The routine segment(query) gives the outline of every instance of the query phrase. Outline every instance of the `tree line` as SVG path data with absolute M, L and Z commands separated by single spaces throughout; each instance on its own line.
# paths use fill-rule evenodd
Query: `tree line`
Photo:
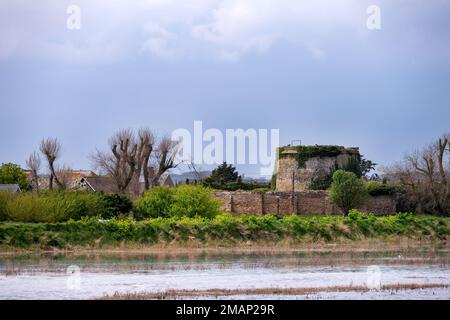
M 108 150 L 95 150 L 90 157 L 94 167 L 102 174 L 111 178 L 115 185 L 118 192 L 122 193 L 131 188 L 138 188 L 140 177 L 144 178 L 144 190 L 148 189 L 152 186 L 159 185 L 161 176 L 169 170 L 179 165 L 175 160 L 178 145 L 166 135 L 159 138 L 154 132 L 147 128 L 141 128 L 136 132 L 130 128 L 117 131 L 108 141 Z M 71 170 L 67 165 L 56 165 L 61 156 L 62 145 L 57 138 L 46 138 L 41 141 L 39 148 L 40 153 L 33 151 L 26 161 L 26 167 L 30 170 L 33 189 L 39 190 L 39 173 L 42 163 L 41 154 L 48 169 L 48 186 L 50 190 L 56 187 L 63 190 L 68 188 L 69 178 L 68 174 Z

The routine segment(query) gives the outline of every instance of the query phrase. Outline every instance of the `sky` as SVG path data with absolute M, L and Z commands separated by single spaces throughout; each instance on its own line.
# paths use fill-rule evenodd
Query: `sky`
M 333 144 L 359 147 L 364 156 L 382 165 L 388 165 L 402 158 L 405 154 L 430 142 L 450 129 L 450 1 L 438 0 L 338 0 L 332 1 L 240 0 L 152 0 L 130 1 L 108 0 L 0 0 L 0 162 L 14 162 L 24 166 L 26 157 L 37 148 L 43 137 L 57 137 L 64 147 L 60 161 L 75 169 L 88 169 L 93 167 L 89 157 L 96 149 L 107 149 L 108 138 L 118 129 L 149 127 L 161 136 L 179 128 L 193 129 L 195 120 L 202 120 L 204 129 L 252 128 L 279 129 L 281 146 L 300 139 L 303 144 Z M 366 24 L 371 15 L 366 9 L 375 4 L 380 10 L 380 29 L 369 29 Z M 248 176 L 258 176 L 259 166 L 244 165 L 237 168 Z M 72 4 L 79 9 L 79 28 L 70 27 L 74 11 L 68 10 Z

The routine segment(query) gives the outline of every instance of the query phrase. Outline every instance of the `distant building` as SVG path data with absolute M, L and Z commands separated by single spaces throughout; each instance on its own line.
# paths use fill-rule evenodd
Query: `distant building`
M 175 185 L 170 175 L 169 174 L 161 176 L 160 181 L 159 181 L 161 186 L 175 186 Z
M 59 172 L 58 177 L 65 186 L 67 190 L 85 190 L 89 192 L 96 192 L 115 193 L 119 192 L 115 179 L 109 176 L 99 175 L 92 171 L 88 170 L 66 170 L 68 171 Z M 199 173 L 189 172 L 178 174 L 164 173 L 159 180 L 159 185 L 168 186 L 175 186 L 179 184 L 184 184 L 187 180 L 193 184 L 201 181 L 204 177 L 208 176 L 211 172 L 204 171 Z M 135 180 L 131 182 L 127 190 L 128 194 L 133 197 L 143 193 L 145 190 L 145 185 L 141 177 L 139 183 Z M 48 190 L 49 186 L 49 175 L 40 175 L 38 178 L 38 190 Z M 32 180 L 32 173 L 26 169 L 25 172 L 32 188 L 34 186 L 34 182 Z M 53 188 L 57 188 L 56 182 Z
M 81 177 L 78 183 L 78 188 L 86 190 L 90 192 L 97 192 L 114 193 L 118 192 L 117 186 L 113 178 L 108 176 L 91 175 L 87 176 Z

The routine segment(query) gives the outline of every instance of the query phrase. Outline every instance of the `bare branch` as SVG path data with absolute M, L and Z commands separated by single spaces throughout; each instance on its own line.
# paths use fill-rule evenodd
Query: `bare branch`
M 55 171 L 54 164 L 56 160 L 60 157 L 61 151 L 61 146 L 56 138 L 48 138 L 42 140 L 40 146 L 40 150 L 42 154 L 46 157 L 50 173 L 49 182 L 49 189 L 53 189 L 53 181 L 54 179 L 58 187 L 62 188 L 62 185 L 57 176 Z
M 30 155 L 26 161 L 26 165 L 29 170 L 31 171 L 31 178 L 33 189 L 38 190 L 39 190 L 39 185 L 38 176 L 41 165 L 41 161 L 40 157 L 38 153 L 34 151 L 34 152 L 30 154 Z
M 154 159 L 152 183 L 154 185 L 158 185 L 160 178 L 164 173 L 170 169 L 176 168 L 180 164 L 175 162 L 176 156 L 179 150 L 179 145 L 168 136 L 164 136 L 158 141 L 158 146 L 156 150 Z

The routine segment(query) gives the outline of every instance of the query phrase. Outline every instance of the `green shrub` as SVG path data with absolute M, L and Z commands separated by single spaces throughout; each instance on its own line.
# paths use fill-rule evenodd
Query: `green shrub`
M 272 190 L 276 190 L 276 185 L 277 175 L 278 174 L 274 173 L 271 178 L 270 183 L 270 189 Z
M 438 240 L 447 239 L 450 234 L 450 218 L 445 218 L 429 216 L 419 216 L 406 213 L 401 213 L 390 216 L 375 216 L 371 214 L 364 214 L 355 210 L 351 210 L 347 218 L 338 215 L 322 216 L 302 216 L 292 215 L 281 217 L 270 215 L 248 215 L 234 216 L 230 214 L 220 214 L 211 219 L 197 216 L 192 218 L 188 217 L 150 218 L 143 221 L 121 220 L 114 218 L 106 222 L 101 222 L 95 217 L 86 217 L 79 220 L 59 223 L 0 223 L 0 246 L 22 247 L 37 246 L 42 248 L 55 247 L 68 247 L 76 245 L 96 246 L 101 245 L 117 245 L 124 241 L 133 243 L 150 244 L 161 242 L 183 242 L 195 240 L 202 243 L 207 243 L 211 240 L 219 241 L 223 244 L 234 244 L 250 240 L 261 241 L 271 240 L 274 244 L 281 240 L 293 240 L 299 243 L 303 241 L 338 241 L 342 239 L 348 239 L 355 240 L 367 238 L 380 238 L 398 236 L 420 239 Z
M 175 188 L 166 186 L 156 186 L 145 192 L 143 196 L 138 198 L 135 202 L 135 213 L 137 219 L 143 219 L 151 217 L 168 217 L 171 215 L 170 208 L 173 202 L 173 197 L 175 192 Z
M 17 194 L 12 192 L 6 191 L 0 191 L 0 221 L 3 221 L 8 219 L 7 210 L 7 205 L 16 195 Z
M 342 149 L 337 146 L 305 146 L 296 146 L 295 148 L 297 152 L 297 160 L 299 167 L 304 167 L 306 161 L 313 157 L 332 157 L 337 156 L 342 153 Z M 285 155 L 282 154 L 286 147 L 281 147 L 277 150 L 279 151 L 278 157 L 281 158 Z
M 127 196 L 118 194 L 104 194 L 103 197 L 104 204 L 104 208 L 101 214 L 102 218 L 108 219 L 114 217 L 118 217 L 127 214 L 131 212 L 133 208 L 133 204 Z
M 95 193 L 81 192 L 48 191 L 39 193 L 21 193 L 8 198 L 3 205 L 6 219 L 13 221 L 24 222 L 57 222 L 66 221 L 70 219 L 74 220 L 78 220 L 86 216 L 96 216 L 101 214 L 106 211 L 106 207 L 104 198 L 102 194 Z
M 397 194 L 398 190 L 397 186 L 385 184 L 372 180 L 368 181 L 366 185 L 367 189 L 369 195 L 373 196 L 388 195 L 392 195 Z
M 198 185 L 183 185 L 176 187 L 161 186 L 152 188 L 141 197 L 136 200 L 135 207 L 136 218 L 139 220 L 149 218 L 179 216 L 186 216 L 193 217 L 197 216 L 204 217 L 213 217 L 220 212 L 220 201 L 213 197 L 211 189 Z
M 365 202 L 367 195 L 367 190 L 362 180 L 357 178 L 357 177 L 354 173 L 341 170 L 337 170 L 333 175 L 333 181 L 330 188 L 329 194 L 332 201 L 347 215 L 350 209 L 356 208 L 360 206 Z
M 26 176 L 22 169 L 19 165 L 11 163 L 2 163 L 0 166 L 0 184 L 18 184 L 21 190 L 26 190 L 30 187 Z
M 173 197 L 173 202 L 170 208 L 171 215 L 180 216 L 185 216 L 194 217 L 196 216 L 212 218 L 220 212 L 221 204 L 219 200 L 213 197 L 212 192 L 210 189 L 197 185 L 182 185 L 175 188 L 175 193 Z

